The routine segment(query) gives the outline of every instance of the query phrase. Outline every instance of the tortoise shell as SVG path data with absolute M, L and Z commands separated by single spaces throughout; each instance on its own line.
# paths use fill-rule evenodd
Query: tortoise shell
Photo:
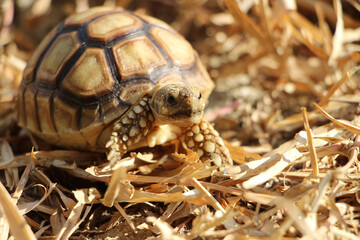
M 47 35 L 34 52 L 25 70 L 18 97 L 18 119 L 19 125 L 26 128 L 36 136 L 51 144 L 70 148 L 99 150 L 97 142 L 100 135 L 114 120 L 118 119 L 136 102 L 156 85 L 171 82 L 179 82 L 198 87 L 201 91 L 203 96 L 206 100 L 213 88 L 213 84 L 196 53 L 188 42 L 165 23 L 154 18 L 119 9 L 112 9 L 100 7 L 70 16 Z

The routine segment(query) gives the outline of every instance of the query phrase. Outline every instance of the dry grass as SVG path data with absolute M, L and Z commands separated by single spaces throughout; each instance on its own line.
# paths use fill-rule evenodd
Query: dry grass
M 219 168 L 199 161 L 197 154 L 181 148 L 177 141 L 150 149 L 142 149 L 127 155 L 115 164 L 110 164 L 102 154 L 54 149 L 45 146 L 31 150 L 33 145 L 26 131 L 17 127 L 13 120 L 17 89 L 26 63 L 37 44 L 46 32 L 71 13 L 89 8 L 88 0 L 66 1 L 19 1 L 3 0 L 0 4 L 0 154 L 0 239 L 8 239 L 11 235 L 17 239 L 66 239 L 70 238 L 103 239 L 107 237 L 119 239 L 359 239 L 360 203 L 359 125 L 358 107 L 360 98 L 360 5 L 356 0 L 334 1 L 289 0 L 259 1 L 244 0 L 200 1 L 185 0 L 177 2 L 164 0 L 150 1 L 122 0 L 90 1 L 91 5 L 120 5 L 126 8 L 143 12 L 165 20 L 192 42 L 216 83 L 216 89 L 211 97 L 206 114 L 228 143 L 235 165 L 224 165 Z

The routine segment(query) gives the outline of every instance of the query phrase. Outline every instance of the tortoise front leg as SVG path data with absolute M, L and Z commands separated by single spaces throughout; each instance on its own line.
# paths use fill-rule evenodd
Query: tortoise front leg
M 194 124 L 186 129 L 183 136 L 183 144 L 188 148 L 195 152 L 199 155 L 200 159 L 204 160 L 209 159 L 213 161 L 215 165 L 219 166 L 223 163 L 232 164 L 233 162 L 228 149 L 226 148 L 224 143 L 218 132 L 216 131 L 210 123 L 205 120 L 201 120 L 200 123 Z
M 154 118 L 148 104 L 149 98 L 144 96 L 140 101 L 132 106 L 119 120 L 114 123 L 113 127 L 113 131 L 109 140 L 106 145 L 106 148 L 108 148 L 108 160 L 112 160 L 120 157 L 126 153 L 131 146 L 140 142 L 149 132 L 153 128 L 154 122 Z

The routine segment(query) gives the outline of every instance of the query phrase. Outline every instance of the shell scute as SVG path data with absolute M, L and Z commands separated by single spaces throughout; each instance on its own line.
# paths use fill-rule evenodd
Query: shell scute
M 181 75 L 182 74 L 180 74 L 176 72 L 171 72 L 159 77 L 158 80 L 158 84 L 166 84 L 179 83 L 183 83 L 184 81 Z
M 25 112 L 25 118 L 26 126 L 28 129 L 32 129 L 33 131 L 40 132 L 37 113 L 35 97 L 36 93 L 36 89 L 33 86 L 26 88 L 24 95 L 24 102 L 26 103 Z
M 165 30 L 161 28 L 153 27 L 151 30 L 151 34 L 164 49 L 174 64 L 181 67 L 184 66 L 189 66 L 193 64 L 195 59 L 194 51 L 190 43 L 185 40 L 182 36 L 176 33 Z
M 97 48 L 88 48 L 77 61 L 63 81 L 61 86 L 68 91 L 77 96 L 81 98 L 93 96 L 98 96 L 102 94 L 111 90 L 115 84 L 115 81 L 111 75 L 111 72 L 107 63 L 103 49 Z
M 51 84 L 55 84 L 55 81 L 62 69 L 64 65 L 75 52 L 80 48 L 81 44 L 78 38 L 77 32 L 71 32 L 69 33 L 61 34 L 54 42 L 47 52 L 38 70 L 37 75 L 37 81 L 50 83 Z
M 113 47 L 113 53 L 115 57 L 116 64 L 121 75 L 123 79 L 124 78 L 135 75 L 149 75 L 151 71 L 161 66 L 165 66 L 167 64 L 166 60 L 162 55 L 158 48 L 145 36 L 141 35 L 127 40 L 121 41 Z
M 44 89 L 39 89 L 36 98 L 38 111 L 39 113 L 39 118 L 41 118 L 40 125 L 41 131 L 44 133 L 56 133 L 56 131 L 52 117 L 51 106 L 52 96 L 51 92 L 47 91 Z
M 104 131 L 105 125 L 105 124 L 101 122 L 97 122 L 93 124 L 92 123 L 91 127 L 85 128 L 80 130 L 82 136 L 86 139 L 87 143 L 87 148 L 93 150 L 99 150 L 99 146 L 96 146 L 100 134 Z M 104 150 L 105 149 L 104 144 L 100 150 Z
M 122 91 L 119 96 L 119 98 L 122 102 L 130 104 L 134 104 L 143 96 L 147 93 L 153 88 L 153 84 L 150 82 L 139 82 L 135 80 L 132 84 L 127 85 Z
M 122 115 L 128 109 L 129 105 L 125 104 L 121 104 L 114 98 L 113 97 L 110 101 L 102 102 L 101 105 L 102 116 L 102 120 L 105 124 L 110 122 L 114 120 L 116 118 Z
M 23 83 L 28 83 L 34 80 L 33 77 L 34 71 L 37 64 L 39 60 L 40 56 L 49 45 L 51 41 L 54 37 L 56 33 L 56 29 L 53 29 L 52 31 L 48 33 L 35 50 L 28 62 L 23 74 Z
M 81 129 L 85 129 L 89 127 L 90 126 L 92 126 L 97 123 L 101 122 L 100 115 L 100 110 L 98 105 L 94 106 L 82 107 L 81 112 L 81 118 L 80 127 Z
M 84 24 L 90 20 L 99 16 L 104 15 L 104 14 L 113 12 L 115 10 L 105 7 L 95 7 L 83 12 L 82 12 L 72 15 L 69 17 L 64 21 L 64 25 L 65 27 L 72 26 L 80 25 Z M 117 9 L 120 10 L 122 9 Z
M 67 133 L 71 133 L 71 135 L 76 132 L 79 131 L 78 108 L 74 106 L 68 104 L 63 101 L 57 97 L 55 97 L 54 100 L 54 116 L 55 126 L 57 130 L 58 133 Z
M 112 40 L 113 38 L 122 36 L 138 30 L 142 28 L 143 24 L 141 20 L 127 13 L 118 13 L 104 16 L 94 21 L 87 25 L 87 30 L 89 37 L 95 39 L 106 42 Z
M 147 22 L 153 25 L 158 26 L 159 26 L 170 31 L 175 32 L 168 24 L 163 21 L 156 18 L 152 17 L 151 16 L 140 13 L 138 13 L 136 14 Z
M 25 87 L 24 85 L 20 85 L 19 88 L 18 96 L 17 107 L 17 120 L 19 125 L 25 127 L 26 125 L 26 119 L 25 121 L 26 116 L 24 103 L 24 93 Z

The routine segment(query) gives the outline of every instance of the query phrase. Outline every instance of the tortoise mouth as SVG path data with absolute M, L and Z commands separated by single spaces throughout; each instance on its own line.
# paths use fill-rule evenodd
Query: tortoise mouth
M 177 111 L 172 114 L 168 115 L 160 114 L 155 114 L 156 121 L 160 124 L 171 124 L 183 127 L 187 127 L 191 125 L 200 121 L 202 117 L 203 113 L 203 109 L 201 109 L 193 111 L 189 110 L 183 110 Z
M 190 118 L 194 113 L 189 109 L 185 109 L 187 110 L 180 110 L 175 112 L 168 117 L 172 117 L 173 119 L 184 118 Z

